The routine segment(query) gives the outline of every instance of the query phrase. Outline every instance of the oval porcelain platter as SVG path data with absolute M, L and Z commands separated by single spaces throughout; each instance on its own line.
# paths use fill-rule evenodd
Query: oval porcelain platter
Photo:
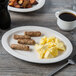
M 33 6 L 30 8 L 18 8 L 12 7 L 8 5 L 8 10 L 16 12 L 30 12 L 35 11 L 43 7 L 45 3 L 45 0 L 37 0 L 38 4 Z
M 70 55 L 72 52 L 73 48 L 71 42 L 63 35 L 58 32 L 51 29 L 45 27 L 33 26 L 24 26 L 20 27 L 14 28 L 6 32 L 3 36 L 1 41 L 4 48 L 7 52 L 15 57 L 25 61 L 36 63 L 46 64 L 49 63 L 55 63 L 61 61 L 65 59 L 69 56 L 70 56 Z M 24 31 L 40 31 L 42 34 L 42 36 L 38 37 L 32 37 L 32 39 L 33 39 L 37 42 L 35 43 L 39 43 L 40 40 L 44 35 L 48 37 L 53 35 L 54 36 L 55 36 L 64 42 L 64 43 L 66 47 L 65 53 L 64 51 L 63 54 L 60 55 L 54 58 L 48 59 L 39 59 L 35 49 L 34 50 L 34 45 L 31 45 L 30 48 L 31 50 L 30 51 L 26 51 L 14 50 L 10 48 L 10 45 L 14 43 L 17 43 L 17 41 L 13 39 L 13 35 L 16 34 L 18 34 L 23 35 L 24 33 Z

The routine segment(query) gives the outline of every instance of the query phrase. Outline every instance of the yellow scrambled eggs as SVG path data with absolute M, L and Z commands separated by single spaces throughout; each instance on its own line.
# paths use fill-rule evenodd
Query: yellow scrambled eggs
M 58 52 L 61 51 L 65 51 L 66 48 L 65 47 L 64 43 L 57 38 L 53 36 L 49 37 L 44 36 L 44 37 L 41 38 L 40 43 L 35 45 L 35 48 L 39 55 L 39 58 L 42 59 L 44 58 L 45 59 L 53 58 L 59 55 Z

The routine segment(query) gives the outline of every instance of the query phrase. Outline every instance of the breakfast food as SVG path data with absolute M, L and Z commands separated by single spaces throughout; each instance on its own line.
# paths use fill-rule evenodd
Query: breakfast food
M 54 36 L 49 37 L 49 38 L 45 36 L 42 38 L 41 37 L 40 43 L 35 45 L 35 48 L 39 55 L 39 58 L 43 59 L 47 59 L 57 57 L 59 55 L 59 51 L 63 52 L 64 50 L 65 52 L 66 48 L 63 42 Z
M 28 32 L 24 32 L 24 34 L 32 37 L 36 37 L 41 36 L 41 32 L 39 31 L 30 31 Z
M 13 49 L 18 50 L 26 50 L 26 51 L 30 49 L 28 45 L 35 45 L 36 52 L 38 53 L 40 59 L 48 59 L 57 57 L 59 54 L 60 51 L 61 53 L 65 51 L 66 49 L 65 44 L 59 39 L 54 36 L 48 37 L 45 36 L 41 38 L 40 42 L 38 43 L 40 44 L 35 44 L 36 42 L 32 39 L 30 38 L 33 37 L 37 37 L 41 36 L 41 32 L 39 31 L 26 31 L 25 30 L 24 35 L 19 35 L 15 34 L 14 37 L 14 39 L 18 41 L 18 44 L 11 44 L 11 46 L 9 46 Z
M 11 46 L 9 46 L 13 49 L 18 50 L 23 50 L 28 51 L 29 50 L 29 46 L 18 44 L 11 44 Z
M 32 39 L 18 39 L 18 43 L 21 44 L 33 45 L 35 44 L 35 41 Z
M 9 0 L 9 6 L 10 6 L 18 8 L 30 8 L 34 5 L 38 4 L 39 3 L 35 0 Z
M 36 37 L 41 36 L 41 32 L 39 31 L 27 31 L 29 32 L 24 32 L 24 35 L 20 35 L 14 34 L 13 37 L 16 41 L 17 39 L 17 43 L 19 44 L 11 44 L 11 46 L 9 46 L 13 49 L 20 50 L 29 50 L 29 47 L 31 45 L 35 45 L 36 41 L 35 43 L 35 40 L 31 39 L 31 37 Z M 29 46 L 27 46 L 28 44 Z
M 16 35 L 15 33 L 14 38 L 15 39 L 17 40 L 18 39 L 31 39 L 31 37 L 27 35 Z

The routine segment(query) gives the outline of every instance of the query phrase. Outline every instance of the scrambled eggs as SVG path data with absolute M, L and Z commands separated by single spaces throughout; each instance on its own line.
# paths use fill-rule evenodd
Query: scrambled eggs
M 59 55 L 58 52 L 61 51 L 65 51 L 66 49 L 64 43 L 54 36 L 48 37 L 45 36 L 41 38 L 40 43 L 35 45 L 35 48 L 39 55 L 40 60 L 41 59 L 45 58 L 46 59 L 53 58 Z

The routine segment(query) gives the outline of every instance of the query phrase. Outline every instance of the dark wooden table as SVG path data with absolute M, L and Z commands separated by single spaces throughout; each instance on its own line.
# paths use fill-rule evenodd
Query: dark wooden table
M 67 9 L 72 9 L 73 4 L 73 0 L 46 0 L 45 6 L 39 10 L 34 12 L 28 13 L 18 13 L 10 12 L 11 18 L 12 20 L 11 29 L 15 27 L 21 26 L 32 25 L 39 26 L 48 27 L 57 31 L 61 33 L 67 37 L 72 43 L 74 48 L 73 52 L 70 57 L 74 55 L 75 53 L 76 55 L 76 29 L 72 30 L 74 31 L 67 32 L 60 30 L 57 25 L 56 22 L 55 12 L 62 9 L 69 8 Z M 46 76 L 51 72 L 53 72 L 56 68 L 61 66 L 62 64 L 66 63 L 66 60 L 63 61 L 58 63 L 52 64 L 48 64 L 44 65 L 38 64 L 29 63 L 18 59 L 7 53 L 4 49 L 1 44 L 1 41 L 0 43 L 0 76 Z M 72 65 L 68 66 L 60 72 L 57 74 L 55 75 L 58 76 L 76 76 L 76 65 Z M 7 31 L 9 30 L 1 30 L 0 28 L 0 40 L 2 36 L 2 35 Z

